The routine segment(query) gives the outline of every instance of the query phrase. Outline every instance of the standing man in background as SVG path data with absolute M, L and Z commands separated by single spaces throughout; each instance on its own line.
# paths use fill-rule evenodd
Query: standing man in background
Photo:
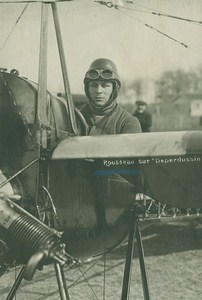
M 152 116 L 147 110 L 147 103 L 141 100 L 137 100 L 139 101 L 136 101 L 136 110 L 134 114 L 132 115 L 135 117 L 139 120 L 140 124 L 141 124 L 142 132 L 150 132 L 151 130 L 150 128 L 152 124 Z

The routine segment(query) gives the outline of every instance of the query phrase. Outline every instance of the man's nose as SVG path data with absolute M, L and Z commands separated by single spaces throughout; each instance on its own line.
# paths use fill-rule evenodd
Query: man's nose
M 101 93 L 103 90 L 101 85 L 97 85 L 96 91 L 97 93 Z

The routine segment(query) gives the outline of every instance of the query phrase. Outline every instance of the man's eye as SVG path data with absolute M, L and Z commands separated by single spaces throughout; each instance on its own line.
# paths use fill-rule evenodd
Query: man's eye
M 90 83 L 89 87 L 90 86 L 91 87 L 95 87 L 97 85 L 94 83 Z

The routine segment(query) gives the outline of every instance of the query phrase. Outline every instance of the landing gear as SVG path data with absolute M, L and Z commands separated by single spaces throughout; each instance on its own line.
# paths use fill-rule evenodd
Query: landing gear
M 23 266 L 20 271 L 10 291 L 6 299 L 7 300 L 12 300 L 15 296 L 18 289 L 23 279 L 24 272 L 25 270 L 25 266 Z
M 54 270 L 57 281 L 60 298 L 62 300 L 70 300 L 63 267 L 67 263 L 76 263 L 75 259 L 64 252 L 64 249 L 60 243 L 59 237 L 53 233 L 51 229 L 29 214 L 27 212 L 21 215 L 17 209 L 22 210 L 22 208 L 18 208 L 16 204 L 12 203 L 16 210 L 11 210 L 11 206 L 8 206 L 10 200 L 8 198 L 4 206 L 4 213 L 10 214 L 15 212 L 18 218 L 12 222 L 13 227 L 8 230 L 8 233 L 12 232 L 12 228 L 16 229 L 18 240 L 20 240 L 23 248 L 27 247 L 27 253 L 32 253 L 36 242 L 42 241 L 37 248 L 41 250 L 32 255 L 26 266 L 23 266 L 12 287 L 6 299 L 7 300 L 13 300 L 20 286 L 23 279 L 32 280 L 36 268 L 41 269 L 45 262 L 54 264 Z M 135 241 L 136 241 L 139 259 L 142 281 L 144 300 L 150 300 L 150 297 L 148 283 L 145 265 L 141 234 L 139 228 L 139 222 L 138 213 L 140 213 L 137 206 L 134 205 L 130 210 L 128 216 L 129 220 L 128 225 L 128 241 L 123 280 L 121 300 L 129 300 L 130 282 L 132 271 L 132 262 L 133 258 Z M 25 226 L 22 228 L 18 226 L 23 216 Z M 52 220 L 54 217 L 54 211 L 50 215 L 50 225 L 52 224 Z M 32 238 L 32 239 L 29 238 L 28 231 Z M 23 233 L 23 238 L 21 238 L 21 233 Z M 12 236 L 15 237 L 14 233 Z
M 62 266 L 58 263 L 55 262 L 54 265 L 55 269 L 55 273 L 58 285 L 58 288 L 61 300 L 70 300 L 67 288 L 64 272 L 63 266 Z M 25 267 L 23 266 L 16 279 L 6 299 L 7 300 L 13 300 L 22 281 L 24 277 Z
M 135 207 L 133 207 L 130 221 L 129 226 L 129 232 L 127 249 L 125 265 L 123 280 L 121 300 L 125 300 L 129 299 L 130 286 L 130 282 L 132 271 L 132 263 L 134 251 L 134 244 L 136 239 L 139 261 L 141 274 L 143 291 L 144 296 L 144 300 L 151 300 L 149 290 L 148 282 L 145 265 L 144 258 L 144 254 L 142 242 L 141 233 L 139 228 L 139 224 L 138 217 Z

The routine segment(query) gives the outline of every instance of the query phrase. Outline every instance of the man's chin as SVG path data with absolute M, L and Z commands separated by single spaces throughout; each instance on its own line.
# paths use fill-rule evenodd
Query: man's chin
M 100 107 L 104 106 L 104 103 L 98 102 L 94 102 L 94 103 L 96 107 Z

